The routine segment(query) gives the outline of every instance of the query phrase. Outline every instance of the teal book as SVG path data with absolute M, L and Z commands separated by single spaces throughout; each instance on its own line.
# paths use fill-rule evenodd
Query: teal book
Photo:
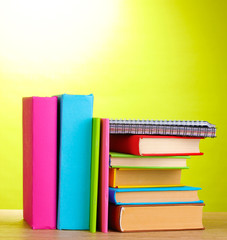
M 59 131 L 59 171 L 58 194 L 58 203 L 57 226 L 58 229 L 80 230 L 89 230 L 90 208 L 91 160 L 92 128 L 93 102 L 93 95 L 72 95 L 64 94 L 58 97 L 59 106 L 60 110 L 59 115 L 60 120 Z
M 90 206 L 90 232 L 96 232 L 97 220 L 97 211 L 98 193 L 98 189 L 99 169 L 99 163 L 100 143 L 100 125 L 101 123 L 100 118 L 93 118 L 92 127 L 92 143 L 91 172 L 91 187 Z
M 198 191 L 202 189 L 197 187 L 183 186 L 177 187 L 165 187 L 143 188 L 120 188 L 122 189 L 114 188 L 109 187 L 109 199 L 110 203 L 117 205 L 144 205 L 177 204 L 182 204 L 203 203 L 203 201 L 198 198 Z

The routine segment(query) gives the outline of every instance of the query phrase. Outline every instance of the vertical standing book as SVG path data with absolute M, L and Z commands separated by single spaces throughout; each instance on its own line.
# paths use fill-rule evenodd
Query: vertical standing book
M 57 228 L 60 229 L 83 230 L 89 230 L 90 206 L 91 163 L 92 126 L 93 102 L 93 95 L 70 95 L 64 94 L 59 97 L 60 113 L 60 130 L 59 153 L 59 178 L 58 201 L 58 207 Z
M 97 218 L 97 212 L 98 192 L 98 188 L 99 168 L 99 162 L 100 142 L 100 118 L 93 118 L 92 127 L 92 149 L 91 168 L 91 188 L 90 207 L 90 231 L 92 232 L 96 232 Z
M 99 199 L 98 210 L 99 208 L 98 220 L 99 228 L 102 232 L 107 233 L 108 231 L 108 217 L 109 187 L 109 119 L 101 119 L 101 147 L 100 168 L 99 189 Z
M 57 97 L 30 97 L 28 98 L 23 98 L 23 215 L 28 224 L 34 229 L 56 229 L 56 204 L 57 182 Z

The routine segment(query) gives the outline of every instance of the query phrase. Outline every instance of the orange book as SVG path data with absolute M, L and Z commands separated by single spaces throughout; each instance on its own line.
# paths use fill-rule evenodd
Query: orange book
M 115 188 L 126 188 L 147 187 L 152 187 L 177 186 L 181 186 L 180 182 L 181 180 L 181 169 L 138 169 L 116 168 L 110 168 L 109 171 L 109 186 Z

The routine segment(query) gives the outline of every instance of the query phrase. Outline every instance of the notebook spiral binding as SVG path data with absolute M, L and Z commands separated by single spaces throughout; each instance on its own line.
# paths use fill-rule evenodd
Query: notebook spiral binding
M 110 119 L 110 134 L 136 134 L 159 135 L 181 136 L 190 137 L 216 137 L 216 126 L 206 121 L 194 121 L 160 120 L 138 120 L 132 119 L 134 120 L 128 119 Z

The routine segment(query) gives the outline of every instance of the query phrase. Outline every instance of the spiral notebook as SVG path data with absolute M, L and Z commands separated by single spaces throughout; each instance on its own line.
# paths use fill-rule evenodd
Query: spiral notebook
M 110 134 L 136 134 L 159 135 L 179 136 L 196 137 L 216 137 L 216 126 L 206 121 L 180 121 L 158 120 L 131 120 L 111 119 L 109 123 L 110 123 Z

